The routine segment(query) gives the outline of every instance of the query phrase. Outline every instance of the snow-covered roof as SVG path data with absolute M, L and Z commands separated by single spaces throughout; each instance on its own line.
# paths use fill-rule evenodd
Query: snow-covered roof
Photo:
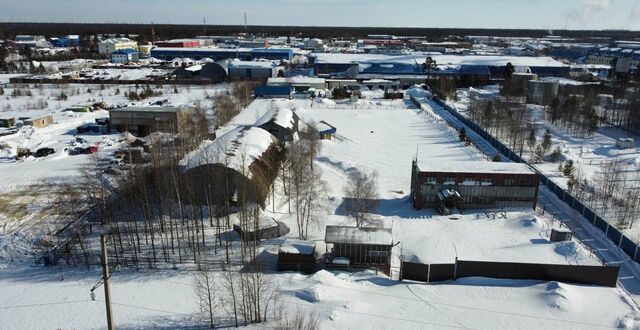
M 493 55 L 489 56 L 477 55 L 430 55 L 423 53 L 417 52 L 409 55 L 358 54 L 326 53 L 312 53 L 311 56 L 315 58 L 315 63 L 331 63 L 342 64 L 366 62 L 371 63 L 381 63 L 388 62 L 393 63 L 416 64 L 422 64 L 428 56 L 435 60 L 438 66 L 480 65 L 493 66 L 504 66 L 510 62 L 515 66 L 544 67 L 563 67 L 568 66 L 550 57 L 532 57 L 510 56 Z
M 310 255 L 315 252 L 315 242 L 309 241 L 305 241 L 297 239 L 288 239 L 279 247 L 279 253 L 295 254 Z
M 392 245 L 392 228 L 373 228 L 361 227 L 339 226 L 327 226 L 325 234 L 325 243 L 332 243 L 362 244 L 371 245 Z
M 320 133 L 327 132 L 335 133 L 337 130 L 337 128 L 335 127 L 323 120 L 321 120 L 316 126 L 316 128 Z
M 261 117 L 256 122 L 255 126 L 261 126 L 267 123 L 271 122 L 275 124 L 284 128 L 293 128 L 294 124 L 295 124 L 293 111 L 287 108 L 271 108 Z
M 476 161 L 449 161 L 438 158 L 436 159 L 431 158 L 427 159 L 417 159 L 417 166 L 421 172 L 432 172 L 455 173 L 483 173 L 506 174 L 536 174 L 528 165 L 522 163 L 502 162 Z
M 302 76 L 297 76 L 295 77 L 278 77 L 268 78 L 268 84 L 325 84 L 325 78 L 306 77 Z
M 272 68 L 277 66 L 277 64 L 273 62 L 269 61 L 247 61 L 233 60 L 228 63 L 229 68 Z
M 218 138 L 214 141 L 207 140 L 197 149 L 186 156 L 180 163 L 183 168 L 183 172 L 185 172 L 203 165 L 214 164 L 219 164 L 251 176 L 250 172 L 248 168 L 254 161 L 260 158 L 277 139 L 264 129 L 258 127 L 244 126 L 239 126 Z
M 583 82 L 561 77 L 544 77 L 539 79 L 540 81 L 551 82 L 558 82 L 559 85 L 569 85 L 573 86 L 590 85 L 597 85 L 600 83 L 596 82 Z

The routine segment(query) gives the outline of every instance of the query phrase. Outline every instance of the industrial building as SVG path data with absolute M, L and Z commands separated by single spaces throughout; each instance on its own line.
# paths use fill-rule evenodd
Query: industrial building
M 138 62 L 140 58 L 140 54 L 137 50 L 133 49 L 120 49 L 115 51 L 110 54 L 110 61 L 113 63 L 121 63 L 134 62 Z
M 324 78 L 306 77 L 299 76 L 297 77 L 281 77 L 269 78 L 267 82 L 267 86 L 288 86 L 292 87 L 297 91 L 305 91 L 311 88 L 318 89 L 326 89 L 326 81 Z
M 166 132 L 180 132 L 184 129 L 185 123 L 191 115 L 193 109 L 189 108 L 165 107 L 125 107 L 121 108 L 109 110 L 110 124 L 120 132 L 127 131 L 138 136 L 145 136 L 155 131 Z
M 138 50 L 137 42 L 127 38 L 111 38 L 102 41 L 98 43 L 98 50 L 99 54 L 107 56 L 116 51 L 122 49 L 131 49 Z
M 177 48 L 196 48 L 201 46 L 201 41 L 197 39 L 175 39 L 173 40 L 159 41 L 154 44 L 158 47 Z
M 495 55 L 491 56 L 469 55 L 426 55 L 418 53 L 405 55 L 359 54 L 312 53 L 310 57 L 310 63 L 314 66 L 315 74 L 324 77 L 349 78 L 359 78 L 364 75 L 375 75 L 379 78 L 383 75 L 389 76 L 383 78 L 388 79 L 392 77 L 437 75 L 471 76 L 482 73 L 493 79 L 504 79 L 505 68 L 508 62 L 515 67 L 523 67 L 528 68 L 530 72 L 542 77 L 546 76 L 567 77 L 569 73 L 570 67 L 549 57 L 528 57 Z M 427 71 L 423 65 L 428 56 L 437 62 L 437 68 Z
M 196 60 L 200 60 L 204 58 L 209 58 L 215 61 L 227 59 L 237 59 L 249 61 L 256 59 L 285 60 L 290 60 L 293 56 L 293 50 L 289 48 L 237 48 L 233 49 L 223 48 L 178 48 L 158 47 L 151 50 L 151 56 L 155 58 L 166 60 L 171 60 L 175 58 L 190 58 Z
M 411 183 L 411 196 L 415 209 L 435 208 L 442 214 L 450 214 L 455 208 L 461 212 L 465 209 L 518 207 L 535 208 L 538 190 L 539 177 L 527 164 L 498 162 L 474 161 L 451 162 L 433 159 L 435 160 L 414 160 L 412 164 Z
M 44 36 L 40 35 L 16 35 L 15 38 L 14 45 L 17 47 L 26 47 L 28 46 L 34 48 L 39 47 L 37 48 L 48 47 L 51 45 Z
M 528 82 L 528 87 L 527 98 L 528 102 L 535 104 L 542 105 L 549 105 L 553 99 L 557 98 L 559 90 L 559 85 L 558 81 L 550 81 L 534 80 Z
M 79 35 L 68 35 L 66 36 L 50 38 L 49 41 L 53 47 L 75 47 L 80 45 L 80 39 Z
M 228 75 L 227 70 L 227 65 L 225 61 L 219 61 L 221 62 L 216 62 L 204 64 L 197 64 L 189 66 L 177 68 L 172 74 L 176 79 L 205 80 L 210 83 L 220 83 L 227 80 Z
M 276 77 L 278 74 L 279 69 L 277 64 L 273 62 L 257 61 L 243 61 L 235 60 L 228 63 L 228 75 L 230 80 L 265 80 L 269 78 Z
M 223 206 L 225 210 L 242 202 L 249 204 L 254 203 L 263 207 L 269 192 L 269 188 L 277 175 L 283 155 L 278 139 L 262 128 L 251 126 L 239 126 L 187 155 L 180 163 L 185 182 L 201 182 L 201 185 L 190 186 L 193 202 L 199 205 L 212 205 Z

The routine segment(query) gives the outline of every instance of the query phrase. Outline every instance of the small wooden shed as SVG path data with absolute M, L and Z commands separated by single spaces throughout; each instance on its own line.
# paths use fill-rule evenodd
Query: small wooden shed
M 32 118 L 24 120 L 24 124 L 32 126 L 36 128 L 43 128 L 48 126 L 53 123 L 53 118 L 50 114 L 45 116 L 36 118 Z
M 331 254 L 332 258 L 339 257 L 348 258 L 351 265 L 362 265 L 375 266 L 389 272 L 391 252 L 393 245 L 392 228 L 373 228 L 361 227 L 339 226 L 327 226 L 325 234 L 325 243 L 332 245 Z
M 258 221 L 258 229 L 251 229 L 245 228 L 243 229 L 241 225 L 235 224 L 233 225 L 233 229 L 239 234 L 242 240 L 247 241 L 276 238 L 281 236 L 280 224 L 272 217 L 261 217 Z
M 13 116 L 12 118 L 0 118 L 0 127 L 10 128 L 11 127 L 15 126 L 16 122 L 16 120 Z
M 316 257 L 317 255 L 315 248 L 315 242 L 295 239 L 287 239 L 280 247 L 278 253 L 278 258 L 277 271 L 296 271 L 308 274 L 315 272 Z

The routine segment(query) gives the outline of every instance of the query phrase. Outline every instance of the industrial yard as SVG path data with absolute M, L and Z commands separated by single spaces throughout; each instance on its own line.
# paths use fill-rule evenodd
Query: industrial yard
M 0 12 L 0 329 L 192 329 L 240 327 L 251 329 L 540 329 L 640 328 L 640 158 L 640 37 L 637 24 L 623 17 L 639 8 L 622 2 L 570 0 L 567 4 L 538 3 L 552 12 L 568 12 L 564 30 L 543 29 L 529 18 L 545 14 L 489 13 L 490 4 L 443 4 L 438 13 L 447 18 L 456 6 L 511 27 L 507 29 L 411 28 L 375 28 L 362 17 L 345 17 L 314 3 L 305 6 L 342 26 L 307 26 L 318 19 L 310 16 L 300 27 L 280 26 L 233 4 L 222 4 L 215 12 L 242 16 L 244 25 L 194 24 L 148 24 L 12 23 Z M 302 10 L 299 3 L 248 6 L 266 13 L 283 4 L 276 16 L 299 22 L 290 15 Z M 385 4 L 357 5 L 365 17 L 388 13 L 389 24 L 404 26 Z M 501 19 L 515 16 L 536 29 L 522 30 Z M 416 3 L 412 11 L 433 15 L 430 6 Z M 187 2 L 186 7 L 211 12 L 209 5 Z M 512 5 L 532 13 L 541 9 L 529 4 Z M 603 16 L 606 12 L 626 28 L 619 29 Z M 572 30 L 571 23 L 591 26 L 595 29 Z M 346 0 L 341 11 L 356 7 Z

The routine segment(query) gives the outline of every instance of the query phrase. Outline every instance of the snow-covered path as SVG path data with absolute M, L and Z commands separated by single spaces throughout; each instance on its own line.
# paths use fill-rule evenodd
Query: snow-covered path
M 630 294 L 634 301 L 635 308 L 640 308 L 637 302 L 640 298 L 640 265 L 633 261 L 619 248 L 612 243 L 603 233 L 593 226 L 583 217 L 558 198 L 544 186 L 540 186 L 539 207 L 544 206 L 547 211 L 553 212 L 562 223 L 572 230 L 576 238 L 593 251 L 601 259 L 609 265 L 620 265 L 620 270 L 618 278 L 619 286 Z M 418 101 L 425 107 L 445 120 L 452 126 L 456 128 L 466 127 L 467 135 L 480 150 L 489 156 L 495 155 L 498 151 L 479 135 L 433 101 L 425 97 L 417 97 Z M 503 159 L 509 160 L 504 156 Z

